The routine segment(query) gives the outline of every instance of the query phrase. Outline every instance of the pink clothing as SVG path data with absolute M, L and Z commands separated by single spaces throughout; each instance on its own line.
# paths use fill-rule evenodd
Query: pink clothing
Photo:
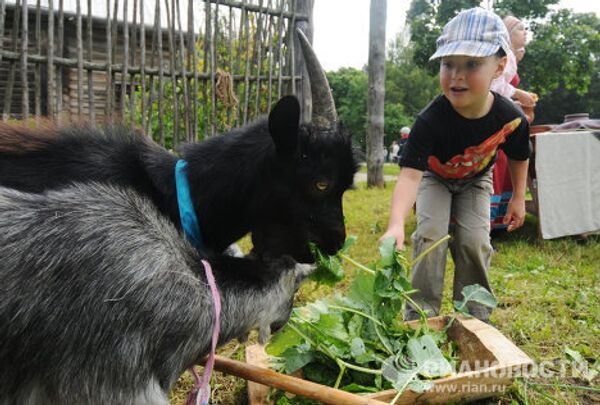
M 517 63 L 516 58 L 513 52 L 509 51 L 507 55 L 507 63 L 504 71 L 501 76 L 496 79 L 492 81 L 490 89 L 494 91 L 505 97 L 510 98 L 513 96 L 516 90 L 515 86 L 512 85 L 511 82 L 517 73 Z

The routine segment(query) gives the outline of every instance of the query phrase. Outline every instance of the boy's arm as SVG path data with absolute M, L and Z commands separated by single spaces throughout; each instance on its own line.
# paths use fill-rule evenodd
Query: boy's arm
M 525 207 L 525 202 L 526 184 L 529 160 L 520 161 L 508 159 L 509 169 L 513 186 L 513 195 L 509 203 L 506 215 L 503 220 L 504 224 L 510 224 L 506 230 L 510 232 L 522 226 L 524 222 L 526 212 Z
M 392 236 L 395 237 L 397 249 L 403 249 L 404 241 L 404 230 L 405 220 L 415 202 L 419 185 L 423 175 L 422 171 L 408 167 L 403 167 L 400 173 L 393 193 L 391 206 L 390 219 L 387 230 L 380 239 L 380 241 Z

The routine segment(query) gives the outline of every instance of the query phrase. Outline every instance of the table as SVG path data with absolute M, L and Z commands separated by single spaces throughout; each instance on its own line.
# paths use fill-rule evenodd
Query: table
M 533 199 L 533 209 L 538 215 L 540 236 L 544 239 L 551 239 L 571 235 L 577 235 L 599 231 L 600 227 L 600 130 L 577 130 L 561 132 L 544 132 L 533 135 L 535 153 L 528 181 Z

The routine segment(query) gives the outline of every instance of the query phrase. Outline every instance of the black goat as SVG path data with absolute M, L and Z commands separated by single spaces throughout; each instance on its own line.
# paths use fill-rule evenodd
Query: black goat
M 340 128 L 326 78 L 306 38 L 300 35 L 313 91 L 313 117 L 311 123 L 300 125 L 300 107 L 295 97 L 289 96 L 280 99 L 268 116 L 249 125 L 203 142 L 183 146 L 183 157 L 188 163 L 187 170 L 194 207 L 198 216 L 204 243 L 211 251 L 220 252 L 247 233 L 252 231 L 255 250 L 260 257 L 266 251 L 271 257 L 286 254 L 301 262 L 311 262 L 313 258 L 308 248 L 309 240 L 330 255 L 340 248 L 345 238 L 345 231 L 342 208 L 342 195 L 352 185 L 357 166 L 353 156 L 350 138 Z M 97 181 L 132 187 L 149 198 L 178 228 L 180 223 L 175 190 L 174 169 L 177 157 L 151 141 L 123 127 L 115 127 L 102 130 L 80 127 L 41 131 L 28 130 L 2 125 L 0 129 L 0 185 L 31 192 L 60 188 L 72 182 Z
M 214 319 L 212 300 L 198 253 L 151 201 L 133 190 L 103 184 L 87 183 L 36 194 L 0 187 L 0 381 L 0 405 L 123 404 L 168 404 L 168 393 L 181 373 L 208 353 Z M 223 256 L 211 258 L 222 299 L 220 344 L 257 326 L 264 332 L 277 328 L 287 321 L 298 284 L 310 271 L 310 265 L 296 265 L 292 259 L 283 257 L 269 264 Z

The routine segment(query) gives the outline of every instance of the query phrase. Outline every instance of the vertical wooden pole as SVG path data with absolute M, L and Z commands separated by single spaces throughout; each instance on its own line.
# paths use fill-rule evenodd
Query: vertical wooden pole
M 216 132 L 217 108 L 216 101 L 216 68 L 217 62 L 216 60 L 217 56 L 216 49 L 218 38 L 218 18 L 219 2 L 217 2 L 214 13 L 214 20 L 212 34 L 210 38 L 210 75 L 211 97 L 211 136 L 215 136 Z
M 77 58 L 77 109 L 78 119 L 81 119 L 83 114 L 83 50 L 82 27 L 82 23 L 81 4 L 80 0 L 76 0 L 76 24 Z
M 233 7 L 229 6 L 228 34 L 228 47 L 229 51 L 228 66 L 229 66 L 228 70 L 231 80 L 229 84 L 230 88 L 229 91 L 233 90 L 233 77 L 234 73 L 233 56 L 233 38 L 234 34 L 233 25 L 233 21 L 234 17 L 232 8 Z M 227 119 L 228 127 L 233 127 L 233 121 L 232 110 L 238 109 L 236 104 L 230 104 L 227 110 Z
M 187 141 L 194 141 L 197 139 L 198 127 L 198 114 L 197 89 L 198 91 L 197 83 L 198 79 L 197 62 L 197 55 L 195 43 L 194 15 L 193 8 L 194 3 L 193 0 L 188 0 L 188 64 L 187 62 L 188 69 L 192 69 L 193 75 L 193 86 L 190 90 L 191 94 L 192 110 L 190 128 L 190 137 Z
M 367 126 L 367 183 L 369 187 L 384 187 L 383 168 L 384 153 L 383 149 L 384 127 L 385 65 L 385 39 L 386 17 L 387 0 L 371 0 L 370 7 L 370 25 L 368 71 L 368 85 Z
M 175 17 L 174 10 L 169 10 L 169 1 L 165 0 L 165 8 L 167 19 L 170 65 L 170 74 L 172 86 L 173 102 L 173 125 L 172 144 L 173 150 L 178 145 L 179 139 L 179 128 L 180 124 L 179 119 L 179 109 L 177 89 L 176 66 L 176 54 L 174 42 L 174 33 Z M 175 2 L 172 0 L 172 8 L 174 9 Z
M 242 3 L 242 8 L 239 27 L 238 30 L 238 36 L 235 71 L 231 75 L 237 75 L 241 74 L 241 55 L 244 49 L 243 45 L 243 36 L 245 20 L 247 17 L 247 11 Z M 234 126 L 239 126 L 241 122 L 242 110 L 242 104 L 240 80 L 235 80 L 235 92 L 237 96 L 238 104 L 234 110 Z
M 204 35 L 203 58 L 203 74 L 209 74 L 209 63 L 210 43 L 212 34 L 211 21 L 211 8 L 210 1 L 206 0 L 204 3 L 205 30 Z M 203 100 L 203 118 L 204 138 L 206 138 L 210 135 L 209 128 L 209 123 L 208 91 L 209 81 L 204 79 L 203 84 L 202 98 Z
M 41 101 L 41 64 L 36 62 L 34 73 L 34 94 L 35 104 L 34 109 L 37 122 L 42 114 Z M 36 55 L 42 55 L 41 34 L 41 1 L 37 0 L 36 3 L 35 37 L 36 39 Z
M 140 65 L 141 69 L 140 76 L 141 88 L 140 109 L 141 123 L 142 133 L 145 133 L 145 117 L 146 107 L 145 103 L 146 83 L 145 69 L 146 65 L 146 53 L 145 22 L 144 15 L 145 11 L 144 4 L 144 0 L 140 0 Z
M 56 90 L 55 83 L 54 54 L 54 15 L 53 0 L 48 0 L 48 27 L 47 34 L 48 38 L 47 59 L 47 113 L 50 119 L 55 119 L 55 94 Z
M 280 0 L 280 12 L 278 26 L 278 48 L 277 46 L 278 54 L 277 60 L 278 70 L 278 75 L 277 96 L 278 100 L 282 95 L 282 91 L 283 59 L 283 36 L 284 14 L 284 0 Z
M 89 69 L 87 71 L 88 101 L 89 119 L 92 126 L 95 126 L 95 106 L 94 93 L 93 70 Z M 93 40 L 92 5 L 92 0 L 88 0 L 87 3 L 88 10 L 87 17 L 87 57 L 89 62 L 93 62 Z
M 251 61 L 250 33 L 249 20 L 249 15 L 247 15 L 245 22 L 245 42 L 246 56 L 245 60 L 244 81 L 244 97 L 242 122 L 244 126 L 248 119 L 248 110 L 249 88 L 250 84 L 249 80 Z
M 5 121 L 10 118 L 12 103 L 12 98 L 14 86 L 16 69 L 16 61 L 11 61 L 10 67 L 7 80 L 5 92 L 3 111 L 3 120 Z M 19 0 L 17 0 L 15 5 L 12 31 L 11 36 L 13 53 L 17 51 L 17 35 L 19 31 L 21 16 L 20 17 L 21 9 Z
M 110 0 L 106 0 L 106 11 L 107 15 L 106 20 L 106 56 L 107 60 L 106 83 L 106 87 L 105 114 L 108 122 L 112 122 L 112 99 L 113 95 L 112 90 L 112 32 L 111 7 Z
M 260 113 L 260 96 L 261 92 L 260 83 L 260 76 L 262 72 L 261 68 L 262 64 L 262 57 L 263 23 L 263 12 L 261 11 L 258 17 L 256 33 L 255 41 L 256 45 L 255 57 L 256 63 L 256 74 L 255 89 L 254 112 L 254 117 L 258 116 Z M 259 0 L 259 6 L 262 10 L 263 4 L 263 0 Z
M 165 146 L 164 122 L 163 117 L 164 111 L 163 107 L 164 87 L 164 76 L 163 53 L 162 36 L 161 19 L 160 0 L 156 0 L 156 11 L 155 26 L 154 28 L 157 35 L 158 62 L 159 68 L 159 78 L 158 101 L 159 136 L 161 146 Z
M 132 46 L 130 46 L 130 60 L 131 66 L 135 66 L 137 49 L 136 47 L 137 43 L 137 12 L 138 2 L 137 0 L 133 0 L 133 23 L 131 31 L 131 42 Z M 135 127 L 136 115 L 135 107 L 136 81 L 136 75 L 132 74 L 129 79 L 130 83 L 129 100 L 130 126 L 132 129 Z M 144 69 L 144 65 L 140 65 L 140 69 Z
M 179 40 L 179 47 L 178 45 L 182 79 L 184 107 L 184 121 L 185 141 L 190 141 L 191 139 L 190 111 L 189 86 L 187 75 L 187 70 L 185 61 L 184 38 L 182 28 L 180 6 L 179 0 L 175 0 L 173 12 L 177 14 L 177 29 Z
M 127 85 L 128 76 L 129 50 L 129 34 L 128 15 L 127 11 L 128 5 L 128 0 L 123 0 L 123 59 L 121 75 L 121 81 L 120 110 L 121 116 L 124 121 L 126 109 Z
M 299 97 L 302 109 L 302 122 L 310 122 L 312 115 L 312 98 L 309 80 L 297 34 L 296 33 L 296 28 L 301 30 L 312 44 L 313 38 L 313 14 L 314 0 L 296 0 L 296 8 L 295 13 L 308 16 L 309 20 L 296 21 L 296 26 L 293 33 L 296 68 L 294 72 L 301 74 L 302 78 L 299 88 Z
M 63 95 L 63 68 L 59 65 L 56 70 L 56 107 L 57 121 L 60 123 L 63 117 Z M 59 0 L 59 6 L 57 30 L 57 55 L 60 57 L 64 57 L 64 0 Z
M 266 105 L 267 111 L 270 107 L 272 102 L 273 82 L 273 48 L 272 44 L 273 38 L 273 34 L 272 32 L 274 24 L 274 18 L 272 15 L 269 17 L 268 34 L 268 76 L 267 99 L 267 103 Z M 272 4 L 272 0 L 269 0 L 268 4 L 268 8 L 271 8 Z
M 21 71 L 22 97 L 22 115 L 25 123 L 29 118 L 29 95 L 27 71 L 28 43 L 28 13 L 27 0 L 22 0 L 21 6 L 23 11 L 21 13 L 22 21 L 21 53 Z

